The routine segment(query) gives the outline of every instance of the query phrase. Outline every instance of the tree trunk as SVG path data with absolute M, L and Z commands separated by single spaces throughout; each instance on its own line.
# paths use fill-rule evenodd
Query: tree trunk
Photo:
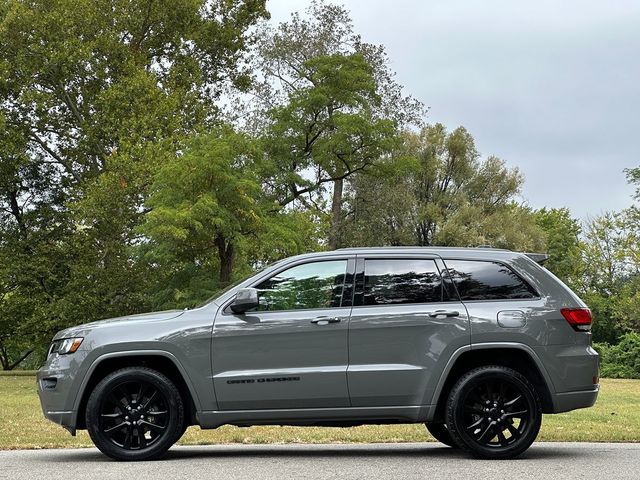
M 431 221 L 420 221 L 416 227 L 417 241 L 418 246 L 432 246 L 435 229 L 436 225 Z
M 33 350 L 28 350 L 20 357 L 14 362 L 5 369 L 7 370 L 12 370 L 15 368 L 33 352 Z
M 11 212 L 15 219 L 19 229 L 20 233 L 24 235 L 26 232 L 26 227 L 23 220 L 23 215 L 18 203 L 18 191 L 12 191 L 8 193 L 9 203 L 11 208 Z
M 12 363 L 10 361 L 7 351 L 4 347 L 4 345 L 0 344 L 0 366 L 2 366 L 2 370 L 9 371 L 13 370 L 15 368 L 33 352 L 33 349 L 28 350 L 20 356 L 17 360 Z
M 342 210 L 344 179 L 339 179 L 332 182 L 334 183 L 332 200 L 331 211 L 329 235 L 329 247 L 332 251 L 340 246 L 340 239 L 342 227 Z
M 217 235 L 215 242 L 218 249 L 218 253 L 220 265 L 219 270 L 219 281 L 223 284 L 227 284 L 231 281 L 233 268 L 235 257 L 235 249 L 233 243 L 229 241 L 227 241 L 223 235 Z
M 9 362 L 8 356 L 3 344 L 1 342 L 0 345 L 0 366 L 1 364 L 3 370 L 8 370 Z

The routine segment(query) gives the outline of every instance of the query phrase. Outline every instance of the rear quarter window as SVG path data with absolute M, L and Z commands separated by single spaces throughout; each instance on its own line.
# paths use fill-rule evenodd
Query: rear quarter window
M 497 262 L 466 260 L 445 260 L 448 274 L 455 285 L 462 300 L 495 300 L 518 299 L 531 299 L 539 297 L 538 293 L 526 282 L 508 266 Z

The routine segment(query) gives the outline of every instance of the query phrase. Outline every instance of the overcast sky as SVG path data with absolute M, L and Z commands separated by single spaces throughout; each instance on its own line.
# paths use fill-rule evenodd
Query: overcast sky
M 581 218 L 630 206 L 632 189 L 627 185 L 622 169 L 640 165 L 640 1 L 566 0 L 531 0 L 527 2 L 509 0 L 345 0 L 333 2 L 344 4 L 349 9 L 357 31 L 367 42 L 385 45 L 398 79 L 407 92 L 431 107 L 426 121 L 443 123 L 451 129 L 462 124 L 471 132 L 482 155 L 497 155 L 525 174 L 523 197 L 532 207 L 569 207 L 574 215 Z M 292 11 L 305 9 L 308 0 L 268 0 L 268 8 L 275 22 L 286 20 Z

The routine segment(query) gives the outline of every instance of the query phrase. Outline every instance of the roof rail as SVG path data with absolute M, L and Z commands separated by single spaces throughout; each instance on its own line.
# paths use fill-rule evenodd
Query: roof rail
M 411 250 L 418 250 L 422 249 L 427 250 L 468 250 L 479 249 L 499 251 L 509 252 L 512 250 L 488 246 L 479 246 L 481 247 L 473 246 L 464 247 L 450 246 L 419 246 L 386 246 L 364 247 L 345 247 L 337 248 L 336 251 L 353 250 L 364 250 L 387 249 L 400 250 L 404 249 Z

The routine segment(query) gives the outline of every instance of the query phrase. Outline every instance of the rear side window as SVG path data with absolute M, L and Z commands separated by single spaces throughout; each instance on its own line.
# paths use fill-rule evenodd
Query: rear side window
M 443 300 L 443 288 L 441 276 L 434 261 L 421 259 L 369 259 L 365 261 L 364 305 L 409 304 L 414 303 L 439 302 Z
M 538 298 L 538 293 L 507 266 L 499 263 L 484 261 L 445 260 L 449 276 L 456 286 L 461 300 L 488 300 L 511 299 L 523 299 Z

